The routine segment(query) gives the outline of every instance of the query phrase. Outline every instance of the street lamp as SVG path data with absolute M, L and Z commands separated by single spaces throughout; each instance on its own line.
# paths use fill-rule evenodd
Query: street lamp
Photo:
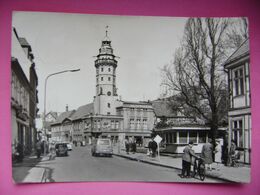
M 45 136 L 47 136 L 46 127 L 46 96 L 47 82 L 50 77 L 55 75 L 62 74 L 68 72 L 77 72 L 81 70 L 79 69 L 72 69 L 70 70 L 66 70 L 58 72 L 53 73 L 48 75 L 45 79 L 44 92 L 44 106 L 43 121 L 43 126 L 45 134 Z

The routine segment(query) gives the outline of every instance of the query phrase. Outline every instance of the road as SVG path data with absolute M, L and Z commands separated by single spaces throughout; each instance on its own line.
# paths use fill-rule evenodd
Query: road
M 201 182 L 200 180 L 192 178 L 187 179 L 183 179 L 179 177 L 180 171 L 173 169 L 147 164 L 141 162 L 133 161 L 121 157 L 113 156 L 112 158 L 108 157 L 95 157 L 91 156 L 90 147 L 74 147 L 72 152 L 70 152 L 68 157 L 57 157 L 53 160 L 49 161 L 40 162 L 37 166 L 45 167 L 45 182 L 64 182 L 97 181 L 130 181 L 171 182 Z M 221 182 L 210 178 L 206 178 L 203 182 Z

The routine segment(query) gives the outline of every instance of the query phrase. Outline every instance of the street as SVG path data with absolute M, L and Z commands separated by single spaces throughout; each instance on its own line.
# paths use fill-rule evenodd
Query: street
M 34 169 L 37 167 L 42 169 L 43 175 L 40 182 L 70 182 L 93 181 L 131 181 L 174 182 L 202 182 L 198 179 L 191 178 L 185 179 L 181 179 L 179 176 L 180 171 L 175 169 L 168 168 L 152 165 L 123 158 L 115 156 L 111 157 L 95 157 L 91 156 L 90 146 L 85 147 L 74 147 L 72 151 L 69 152 L 69 156 L 61 157 L 55 157 L 55 159 L 51 160 L 42 161 L 35 165 Z M 216 179 L 206 178 L 203 182 L 222 182 Z M 35 177 L 30 179 L 30 176 L 27 176 L 27 182 L 37 182 Z M 27 171 L 29 175 L 31 171 Z M 27 165 L 28 167 L 31 165 Z M 15 173 L 14 176 L 15 179 Z

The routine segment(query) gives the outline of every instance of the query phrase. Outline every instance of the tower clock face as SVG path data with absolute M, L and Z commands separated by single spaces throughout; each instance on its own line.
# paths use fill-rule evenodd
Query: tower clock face
M 108 96 L 111 96 L 111 92 L 109 90 L 107 93 Z

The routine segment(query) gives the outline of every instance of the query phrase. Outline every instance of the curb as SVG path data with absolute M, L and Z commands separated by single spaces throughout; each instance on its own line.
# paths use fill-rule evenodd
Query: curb
M 134 157 L 122 155 L 121 154 L 117 154 L 113 153 L 113 155 L 124 158 L 131 160 L 140 162 L 153 165 L 159 166 L 167 168 L 175 169 L 179 170 L 183 170 L 181 168 L 167 165 L 157 163 L 146 160 L 138 159 Z M 230 183 L 240 183 L 229 179 L 219 177 L 210 175 L 208 174 L 206 174 L 206 177 L 214 179 L 222 180 L 222 181 Z

